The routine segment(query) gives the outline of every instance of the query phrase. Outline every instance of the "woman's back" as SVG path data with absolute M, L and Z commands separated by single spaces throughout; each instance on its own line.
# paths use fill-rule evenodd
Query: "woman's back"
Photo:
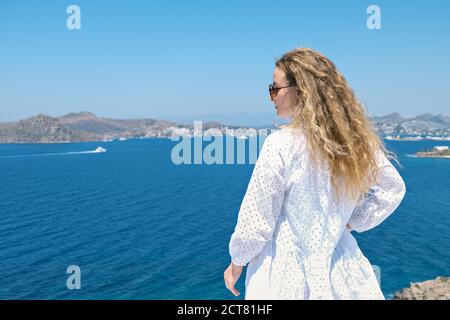
M 360 251 L 353 237 L 346 227 L 348 223 L 358 231 L 365 231 L 377 225 L 396 209 L 404 194 L 404 183 L 396 170 L 388 160 L 379 154 L 379 174 L 380 182 L 374 186 L 372 194 L 358 202 L 349 198 L 342 197 L 338 200 L 332 184 L 327 162 L 317 167 L 308 150 L 306 137 L 300 129 L 284 128 L 268 136 L 265 142 L 251 179 L 239 213 L 238 223 L 230 241 L 230 253 L 234 262 L 238 265 L 248 264 L 246 283 L 246 299 L 346 299 L 383 298 L 370 264 Z
M 335 193 L 331 183 L 329 170 L 326 162 L 319 168 L 311 157 L 307 145 L 306 138 L 300 130 L 285 128 L 275 133 L 272 138 L 277 140 L 283 158 L 286 159 L 285 194 L 284 206 L 281 211 L 281 220 L 288 226 L 293 237 L 291 241 L 294 249 L 300 252 L 302 256 L 323 256 L 332 252 L 344 230 L 354 207 L 356 203 L 347 198 L 338 202 L 335 197 Z

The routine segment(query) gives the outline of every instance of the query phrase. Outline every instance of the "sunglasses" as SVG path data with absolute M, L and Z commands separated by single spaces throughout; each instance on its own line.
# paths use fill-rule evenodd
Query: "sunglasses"
M 296 85 L 291 85 L 280 87 L 275 87 L 275 86 L 273 83 L 269 85 L 269 92 L 271 100 L 273 101 L 277 95 L 279 90 L 283 89 L 284 88 L 293 87 Z

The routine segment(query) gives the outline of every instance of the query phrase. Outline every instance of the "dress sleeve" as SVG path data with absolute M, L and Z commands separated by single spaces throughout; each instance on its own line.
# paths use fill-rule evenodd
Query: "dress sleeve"
M 377 182 L 362 199 L 360 199 L 356 205 L 348 223 L 352 229 L 360 233 L 374 228 L 380 224 L 397 209 L 405 195 L 406 189 L 404 181 L 396 169 L 380 150 L 377 155 L 377 161 L 379 168 Z
M 229 243 L 229 251 L 232 262 L 236 265 L 244 266 L 261 252 L 266 243 L 271 239 L 275 225 L 283 204 L 285 187 L 284 184 L 284 162 L 271 133 L 265 140 L 259 156 L 257 160 L 247 189 L 239 210 L 237 222 Z

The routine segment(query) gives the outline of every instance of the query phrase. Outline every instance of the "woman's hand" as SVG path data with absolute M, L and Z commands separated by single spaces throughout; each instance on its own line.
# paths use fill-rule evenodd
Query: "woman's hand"
M 239 296 L 239 291 L 234 287 L 242 272 L 243 267 L 230 263 L 230 264 L 224 273 L 224 279 L 226 287 L 236 296 Z
M 346 227 L 349 231 L 352 231 L 352 229 L 351 225 L 347 224 Z

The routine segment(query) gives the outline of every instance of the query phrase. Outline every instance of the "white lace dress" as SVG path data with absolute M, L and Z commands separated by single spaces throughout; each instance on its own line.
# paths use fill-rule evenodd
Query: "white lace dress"
M 336 201 L 329 174 L 327 164 L 320 170 L 314 166 L 307 147 L 305 134 L 298 129 L 284 128 L 269 135 L 264 142 L 239 211 L 237 223 L 229 243 L 229 251 L 233 264 L 246 266 L 245 299 L 384 299 L 371 264 L 360 250 L 355 239 L 345 226 L 349 223 L 354 231 L 361 232 L 374 228 L 389 216 L 399 205 L 405 194 L 405 185 L 397 170 L 381 152 L 376 153 L 380 169 L 378 183 L 372 188 L 368 196 L 357 203 L 348 199 Z

